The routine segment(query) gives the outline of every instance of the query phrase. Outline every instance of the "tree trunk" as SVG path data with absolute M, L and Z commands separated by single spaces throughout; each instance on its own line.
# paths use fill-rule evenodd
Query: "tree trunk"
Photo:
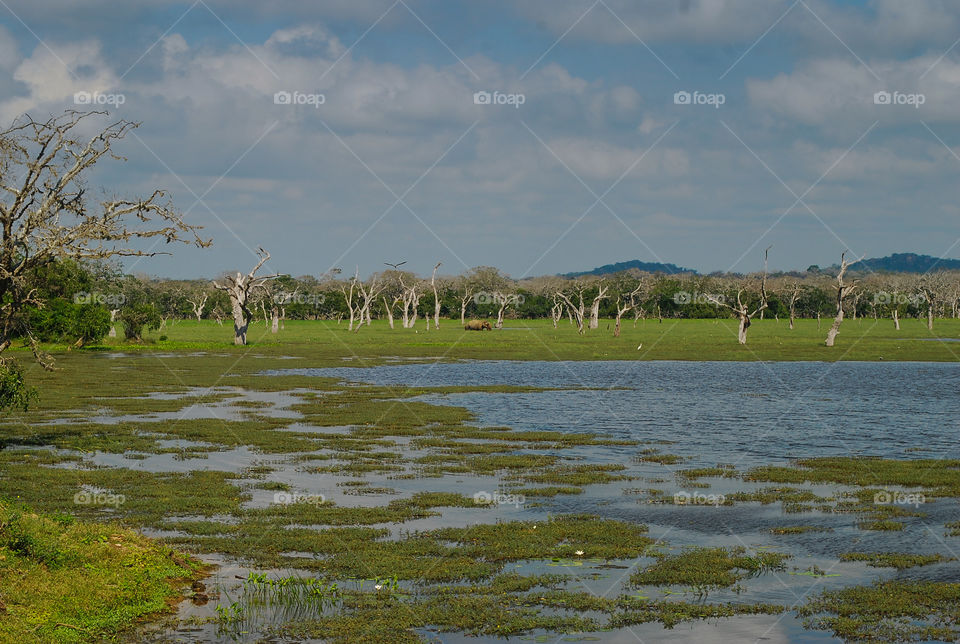
M 279 327 L 279 312 L 278 308 L 274 307 L 271 311 L 271 316 L 272 320 L 271 327 L 271 333 L 274 334 L 278 333 Z
M 838 311 L 833 323 L 828 332 L 825 343 L 828 348 L 834 346 L 835 339 L 844 317 L 842 304 L 838 306 Z
M 738 338 L 739 344 L 744 345 L 747 343 L 747 330 L 751 324 L 749 316 L 742 313 L 738 315 L 739 319 Z
M 927 326 L 928 330 L 932 331 L 934 327 L 934 314 L 932 301 L 928 307 L 927 314 Z
M 246 345 L 246 338 L 249 322 L 246 314 L 238 299 L 232 297 L 232 312 L 234 321 L 235 341 L 235 345 Z
M 392 308 L 388 303 L 386 297 L 383 297 L 384 306 L 388 317 L 388 321 L 390 329 L 394 329 L 394 319 L 393 315 Z
M 898 311 L 895 307 L 893 310 L 892 316 L 895 327 L 895 329 L 899 331 L 900 329 L 900 323 Z

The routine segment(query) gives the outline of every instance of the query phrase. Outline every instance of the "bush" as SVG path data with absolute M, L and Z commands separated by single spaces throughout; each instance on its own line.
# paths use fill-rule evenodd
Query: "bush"
M 70 342 L 79 341 L 81 345 L 100 341 L 110 330 L 110 313 L 104 306 L 97 304 L 77 304 L 61 298 L 56 298 L 48 301 L 44 307 L 31 309 L 28 314 L 28 328 L 35 338 L 42 341 L 53 342 Z
M 25 386 L 22 369 L 17 362 L 0 360 L 0 410 L 15 409 L 27 410 L 29 402 L 36 397 L 37 393 L 35 389 Z
M 131 305 L 123 308 L 118 316 L 118 320 L 123 324 L 125 336 L 128 341 L 140 341 L 145 328 L 153 330 L 159 329 L 161 322 L 161 317 L 157 309 L 153 304 L 145 303 Z

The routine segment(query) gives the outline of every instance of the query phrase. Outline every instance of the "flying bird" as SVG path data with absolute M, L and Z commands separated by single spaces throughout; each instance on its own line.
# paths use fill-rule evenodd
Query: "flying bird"
M 396 270 L 400 270 L 399 269 L 398 267 L 403 265 L 407 263 L 406 261 L 402 261 L 402 262 L 395 264 L 387 262 L 384 262 L 384 264 L 392 267 Z

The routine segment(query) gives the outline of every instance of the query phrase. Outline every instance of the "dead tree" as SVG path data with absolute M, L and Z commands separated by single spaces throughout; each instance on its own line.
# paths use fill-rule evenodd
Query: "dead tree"
M 248 305 L 251 295 L 257 290 L 262 288 L 266 282 L 279 276 L 279 273 L 266 276 L 257 276 L 256 274 L 260 269 L 271 257 L 269 253 L 260 248 L 257 253 L 259 260 L 252 270 L 245 275 L 239 272 L 234 276 L 228 276 L 224 278 L 224 283 L 213 282 L 214 288 L 226 292 L 230 298 L 234 323 L 235 338 L 233 342 L 237 345 L 247 345 L 247 331 L 253 315 Z
M 404 277 L 402 274 L 398 277 L 402 290 L 401 300 L 402 308 L 402 324 L 404 328 L 414 328 L 418 317 L 418 310 L 421 294 L 419 291 L 420 285 L 414 276 L 409 287 L 404 281 Z
M 637 306 L 637 297 L 643 292 L 645 285 L 641 282 L 629 293 L 624 301 L 621 293 L 617 293 L 616 314 L 614 336 L 619 338 L 621 327 L 621 319 L 623 315 L 632 310 Z
M 564 309 L 563 303 L 556 292 L 553 295 L 553 303 L 551 309 L 551 315 L 553 322 L 554 329 L 558 328 L 558 324 L 563 315 Z
M 556 294 L 563 302 L 566 306 L 568 316 L 572 323 L 576 324 L 579 334 L 584 334 L 584 313 L 582 295 L 582 291 L 580 291 L 580 306 L 576 306 L 566 294 L 559 290 Z
M 707 294 L 706 299 L 715 304 L 731 310 L 738 319 L 738 343 L 744 346 L 747 342 L 747 332 L 753 317 L 767 308 L 766 281 L 767 277 L 765 260 L 765 268 L 761 280 L 758 306 L 751 312 L 749 308 L 749 303 L 744 301 L 743 296 L 746 290 L 744 286 L 738 287 L 735 305 L 727 302 L 725 298 L 716 294 Z
M 198 322 L 200 322 L 207 300 L 208 302 L 209 294 L 205 291 L 204 291 L 193 294 L 195 295 L 186 297 L 186 301 L 190 304 Z
M 608 297 L 606 294 L 609 289 L 603 282 L 598 282 L 598 292 L 592 302 L 590 311 L 589 328 L 592 329 L 597 329 L 599 325 L 599 309 L 601 300 Z
M 792 287 L 789 304 L 789 329 L 793 330 L 795 326 L 795 319 L 796 303 L 802 290 L 800 282 L 794 282 Z
M 434 325 L 435 329 L 440 329 L 439 321 L 441 306 L 441 301 L 439 297 L 436 285 L 436 274 L 438 269 L 442 264 L 442 262 L 438 262 L 434 267 L 431 279 L 431 286 L 434 296 Z
M 764 287 L 761 291 L 761 298 L 760 319 L 763 320 L 765 315 L 765 311 L 767 308 L 767 294 Z M 766 248 L 764 252 L 764 262 L 763 267 L 764 276 L 766 276 L 768 269 L 768 254 L 772 245 Z
M 348 331 L 353 331 L 357 314 L 359 311 L 359 304 L 354 305 L 357 298 L 357 288 L 359 281 L 359 270 L 358 266 L 354 277 L 350 278 L 347 282 L 339 287 L 344 296 L 345 302 L 347 306 L 349 314 L 349 322 Z
M 857 288 L 856 280 L 850 284 L 844 284 L 844 276 L 848 268 L 859 261 L 848 262 L 845 258 L 845 251 L 841 256 L 841 265 L 837 276 L 836 297 L 837 312 L 833 323 L 828 331 L 825 342 L 826 346 L 830 347 L 834 346 L 835 340 L 844 317 L 843 303 L 845 298 Z
M 370 278 L 370 283 L 365 285 L 362 281 L 357 280 L 357 287 L 362 300 L 359 304 L 359 321 L 354 331 L 358 331 L 365 322 L 367 326 L 371 326 L 371 311 L 372 305 L 383 289 L 384 285 L 376 276 Z

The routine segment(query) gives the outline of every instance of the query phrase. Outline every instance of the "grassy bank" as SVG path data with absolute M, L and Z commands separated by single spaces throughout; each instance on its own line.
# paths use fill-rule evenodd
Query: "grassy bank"
M 179 593 L 179 587 L 202 569 L 199 563 L 115 523 L 90 523 L 78 521 L 66 513 L 40 514 L 6 503 L 0 503 L 0 642 L 67 642 L 116 639 L 141 618 L 167 610 Z

